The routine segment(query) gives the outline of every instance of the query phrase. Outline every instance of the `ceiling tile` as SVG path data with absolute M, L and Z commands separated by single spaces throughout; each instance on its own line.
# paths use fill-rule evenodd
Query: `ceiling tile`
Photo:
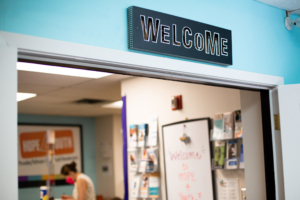
M 37 114 L 50 115 L 54 115 L 60 113 L 58 112 L 63 112 L 62 107 L 58 106 L 53 106 L 44 104 L 30 105 L 18 104 L 18 113 L 25 114 Z
M 41 96 L 37 95 L 36 97 L 32 98 L 22 101 L 19 102 L 20 105 L 25 105 L 27 106 L 41 104 L 64 104 L 76 101 L 77 99 L 78 98 L 70 97 L 56 97 L 52 96 L 42 95 Z
M 99 99 L 116 101 L 121 99 L 121 91 L 120 84 L 118 83 L 113 85 L 112 85 L 100 91 L 87 90 L 81 89 L 65 88 L 52 92 L 48 93 L 47 96 L 65 97 L 72 98 L 82 99 L 84 98 Z
M 18 92 L 31 93 L 42 94 L 56 90 L 60 88 L 59 86 L 48 86 L 36 85 L 24 84 L 20 84 L 19 82 L 18 87 Z
M 121 109 L 111 109 L 103 108 L 99 105 L 87 105 L 65 104 L 60 104 L 56 105 L 50 104 L 40 104 L 30 105 L 22 104 L 18 104 L 18 113 L 25 114 L 33 114 L 54 115 L 75 116 L 96 116 L 112 114 L 121 114 Z
M 29 114 L 52 115 L 77 116 L 99 116 L 113 114 L 121 114 L 121 109 L 115 109 L 103 108 L 100 104 L 90 105 L 73 103 L 74 101 L 86 98 L 108 100 L 113 101 L 117 101 L 121 100 L 121 81 L 132 77 L 131 76 L 117 75 L 113 75 L 98 79 L 91 79 L 76 77 L 65 76 L 49 74 L 30 72 L 18 71 L 18 91 L 20 92 L 37 93 L 37 96 L 33 98 L 18 102 L 18 113 Z
M 73 86 L 72 87 L 72 88 L 77 89 L 92 90 L 96 91 L 100 91 L 105 89 L 108 87 L 117 83 L 122 83 L 120 82 L 126 79 L 132 78 L 132 76 L 123 75 L 119 75 L 115 74 L 102 78 L 93 80 L 93 81 L 83 83 Z
M 92 117 L 101 116 L 105 115 L 118 114 L 120 115 L 121 113 L 121 109 L 117 110 L 119 109 L 104 110 L 102 109 L 98 111 L 92 110 L 87 110 L 83 112 L 81 111 L 72 111 L 64 113 L 58 114 L 59 115 L 76 116 L 87 116 Z
M 69 76 L 57 75 L 42 73 L 23 71 L 18 71 L 18 84 L 26 84 L 44 86 L 58 86 L 63 87 L 70 86 L 76 84 L 82 83 L 88 81 L 93 81 L 94 79 L 78 77 Z

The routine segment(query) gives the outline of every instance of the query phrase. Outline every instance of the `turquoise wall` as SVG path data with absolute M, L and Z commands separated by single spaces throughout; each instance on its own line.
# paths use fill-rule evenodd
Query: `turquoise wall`
M 35 115 L 30 115 L 18 114 L 18 123 L 36 123 L 59 124 L 82 125 L 83 143 L 83 153 L 84 169 L 84 173 L 88 175 L 92 179 L 94 183 L 96 189 L 96 172 L 95 149 L 95 123 L 94 118 L 88 117 L 73 117 L 57 116 Z M 39 188 L 30 188 L 28 189 L 19 189 L 19 200 L 39 200 Z M 73 186 L 58 186 L 54 188 L 54 192 L 57 199 L 63 193 L 71 195 L 72 194 Z
M 215 0 L 211 1 L 195 0 L 153 0 L 149 1 L 133 0 L 92 0 L 88 1 L 72 0 L 67 0 L 63 1 L 59 0 L 32 0 L 28 1 L 20 0 L 0 0 L 0 30 L 36 36 L 102 47 L 127 51 L 127 18 L 126 11 L 127 7 L 134 5 L 214 25 L 226 28 L 232 30 L 233 44 L 233 65 L 227 67 L 230 68 L 285 77 L 285 84 L 300 83 L 300 29 L 295 28 L 291 31 L 287 30 L 284 25 L 285 11 L 262 4 L 253 0 Z

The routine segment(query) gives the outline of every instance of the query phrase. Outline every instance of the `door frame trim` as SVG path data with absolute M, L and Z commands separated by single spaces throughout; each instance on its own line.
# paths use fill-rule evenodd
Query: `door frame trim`
M 32 36 L 0 31 L 0 37 L 8 47 L 16 48 L 18 55 L 18 59 L 24 61 L 29 60 L 37 62 L 53 64 L 58 63 L 62 64 L 68 67 L 82 68 L 102 71 L 106 71 L 137 76 L 141 76 L 195 83 L 225 87 L 252 90 L 267 90 L 271 91 L 279 86 L 284 84 L 284 78 L 280 77 L 238 70 L 197 62 L 174 59 L 132 52 L 109 49 L 98 47 L 79 44 Z M 276 190 L 283 185 L 275 178 Z M 277 145 L 273 145 L 273 152 L 278 152 Z M 275 133 L 274 127 L 272 124 L 272 132 L 273 138 Z M 275 167 L 275 177 L 280 173 Z M 270 106 L 274 100 L 270 97 Z M 274 154 L 275 164 L 276 160 L 277 154 Z M 271 107 L 271 113 L 276 109 Z M 271 115 L 271 122 L 273 122 L 273 115 Z M 14 84 L 11 82 L 6 84 Z
M 58 62 L 64 64 L 75 65 L 79 65 L 96 70 L 122 72 L 131 75 L 135 75 L 152 77 L 175 80 L 188 81 L 230 87 L 238 87 L 250 89 L 271 89 L 284 84 L 284 79 L 281 77 L 249 72 L 197 62 L 181 60 L 149 55 L 144 54 L 85 45 L 32 36 L 0 31 L 0 35 L 9 46 L 17 46 L 19 59 L 37 60 L 49 62 Z

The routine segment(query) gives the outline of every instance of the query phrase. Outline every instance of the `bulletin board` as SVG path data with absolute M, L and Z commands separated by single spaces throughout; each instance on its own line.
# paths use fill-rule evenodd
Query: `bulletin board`
M 200 119 L 188 120 L 174 123 L 163 126 L 163 144 L 165 168 L 165 175 L 167 199 L 172 200 L 192 199 L 197 200 L 214 200 L 214 176 L 211 167 L 211 146 L 209 134 L 210 128 L 210 119 L 207 118 Z M 186 143 L 180 140 L 180 139 L 185 131 L 191 142 Z
M 19 188 L 38 187 L 45 184 L 46 180 L 49 178 L 55 182 L 55 185 L 65 185 L 67 184 L 61 175 L 60 172 L 63 165 L 68 164 L 72 162 L 76 162 L 76 167 L 79 172 L 83 172 L 82 143 L 81 125 L 57 125 L 25 124 L 18 124 L 18 172 Z M 55 173 L 49 175 L 49 171 L 47 167 L 47 143 L 46 134 L 47 130 L 55 130 L 54 160 L 54 167 L 53 172 Z

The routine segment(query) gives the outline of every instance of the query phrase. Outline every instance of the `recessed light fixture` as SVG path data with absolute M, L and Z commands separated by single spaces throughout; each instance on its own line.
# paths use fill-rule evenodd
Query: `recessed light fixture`
M 32 93 L 17 93 L 17 102 L 22 101 L 27 99 L 32 98 L 36 96 L 36 94 Z
M 19 62 L 17 64 L 17 70 L 28 71 L 33 72 L 46 73 L 60 75 L 72 76 L 90 78 L 94 78 L 96 79 L 111 75 L 111 73 L 94 71 L 89 70 L 70 68 L 57 66 L 53 66 L 40 64 L 31 63 Z
M 123 101 L 117 101 L 115 102 L 103 105 L 102 107 L 105 108 L 110 108 L 121 109 L 123 105 Z

